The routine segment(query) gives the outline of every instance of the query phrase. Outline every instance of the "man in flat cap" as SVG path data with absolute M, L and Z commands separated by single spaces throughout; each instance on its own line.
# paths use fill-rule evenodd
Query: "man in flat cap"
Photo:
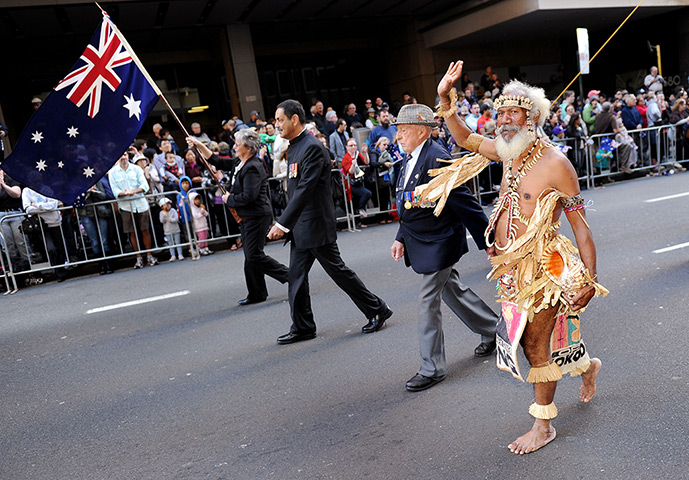
M 466 236 L 467 228 L 479 249 L 486 250 L 483 234 L 489 222 L 480 205 L 465 185 L 453 190 L 441 214 L 436 217 L 433 213 L 435 202 L 421 202 L 414 194 L 415 187 L 430 181 L 429 170 L 445 166 L 438 159 L 451 159 L 446 150 L 430 139 L 432 127 L 436 126 L 432 109 L 419 103 L 402 106 L 397 119 L 398 138 L 406 154 L 397 182 L 396 191 L 397 208 L 400 221 L 399 230 L 390 252 L 396 261 L 404 258 L 405 264 L 421 275 L 418 308 L 418 329 L 422 364 L 417 374 L 407 382 L 406 389 L 410 391 L 422 391 L 445 379 L 446 365 L 442 325 L 441 298 L 474 333 L 481 335 L 481 342 L 474 352 L 475 356 L 488 356 L 495 350 L 496 314 L 470 289 L 461 283 L 455 265 L 468 250 Z

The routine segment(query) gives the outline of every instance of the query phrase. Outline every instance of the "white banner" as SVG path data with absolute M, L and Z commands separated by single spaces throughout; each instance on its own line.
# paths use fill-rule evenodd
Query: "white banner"
M 589 61 L 589 45 L 588 32 L 586 28 L 577 28 L 576 30 L 578 47 L 579 59 L 579 67 L 582 74 L 586 74 L 590 73 L 588 65 Z

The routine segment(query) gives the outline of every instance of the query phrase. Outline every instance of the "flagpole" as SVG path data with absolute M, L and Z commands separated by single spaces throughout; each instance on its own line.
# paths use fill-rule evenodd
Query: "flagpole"
M 112 27 L 114 31 L 131 56 L 133 61 L 141 71 L 158 96 L 163 102 L 174 118 L 177 124 L 184 134 L 185 138 L 190 136 L 188 132 L 184 126 L 168 101 L 153 79 L 152 79 L 140 60 L 124 36 L 105 11 L 100 6 L 97 2 L 94 2 L 101 11 L 104 17 Z M 208 170 L 212 172 L 210 165 L 197 147 L 193 145 L 192 149 Z M 213 174 L 212 176 L 223 195 L 227 193 L 226 189 L 222 186 L 219 180 Z M 230 208 L 230 211 L 238 222 L 241 220 L 234 209 Z

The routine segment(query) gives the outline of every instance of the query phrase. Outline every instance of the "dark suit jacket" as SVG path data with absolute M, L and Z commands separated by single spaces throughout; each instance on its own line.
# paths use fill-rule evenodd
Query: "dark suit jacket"
M 278 220 L 279 224 L 290 230 L 290 238 L 295 248 L 306 249 L 322 246 L 336 241 L 336 216 L 331 194 L 331 162 L 329 153 L 320 141 L 305 131 L 291 141 L 287 151 L 288 165 L 288 204 Z
M 268 176 L 261 160 L 254 156 L 245 163 L 238 173 L 230 190 L 231 195 L 228 197 L 227 206 L 235 208 L 240 217 L 244 218 L 261 217 L 268 215 L 272 215 L 272 210 L 270 202 L 268 183 Z M 232 176 L 235 172 L 229 172 Z
M 397 209 L 400 220 L 400 224 L 396 239 L 405 245 L 405 263 L 418 273 L 431 273 L 439 271 L 455 264 L 468 250 L 466 238 L 466 228 L 470 232 L 479 249 L 486 249 L 484 233 L 488 220 L 479 203 L 465 185 L 455 188 L 452 192 L 440 216 L 436 217 L 433 213 L 433 208 L 414 207 L 410 209 L 404 209 L 404 191 L 413 191 L 417 185 L 428 183 L 432 178 L 427 173 L 429 169 L 438 168 L 448 165 L 437 161 L 437 159 L 452 159 L 447 151 L 428 138 L 423 146 L 409 181 L 405 188 L 404 183 L 405 172 L 403 168 L 398 177 L 396 192 Z

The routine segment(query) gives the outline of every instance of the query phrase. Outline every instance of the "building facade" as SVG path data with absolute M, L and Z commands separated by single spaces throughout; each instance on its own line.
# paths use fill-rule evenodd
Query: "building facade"
M 342 115 L 345 104 L 353 102 L 361 107 L 365 99 L 379 96 L 390 103 L 401 102 L 403 92 L 410 92 L 420 103 L 434 104 L 436 84 L 451 60 L 462 59 L 470 79 L 476 83 L 489 64 L 503 81 L 516 77 L 544 87 L 552 98 L 578 73 L 576 28 L 583 27 L 589 31 L 590 56 L 601 46 L 636 6 L 637 1 L 613 0 L 584 0 L 575 3 L 558 0 L 430 0 L 426 1 L 276 0 L 103 0 L 99 2 L 123 32 L 184 123 L 199 122 L 211 134 L 219 130 L 221 121 L 235 116 L 246 119 L 253 110 L 270 119 L 278 102 L 295 97 L 307 106 L 319 99 Z M 100 12 L 91 0 L 4 0 L 0 9 L 0 41 L 3 45 L 3 73 L 0 77 L 0 120 L 9 127 L 8 150 L 33 112 L 31 98 L 46 96 L 77 60 L 100 21 Z M 689 82 L 689 10 L 685 0 L 646 0 L 591 64 L 591 70 L 573 90 L 597 89 L 611 95 L 616 88 L 638 89 L 657 58 L 656 46 L 661 45 L 663 75 L 668 81 L 667 91 Z M 179 135 L 178 129 L 161 103 L 150 115 L 142 136 L 149 135 L 151 124 L 161 122 Z M 195 105 L 209 105 L 205 111 L 189 112 Z

